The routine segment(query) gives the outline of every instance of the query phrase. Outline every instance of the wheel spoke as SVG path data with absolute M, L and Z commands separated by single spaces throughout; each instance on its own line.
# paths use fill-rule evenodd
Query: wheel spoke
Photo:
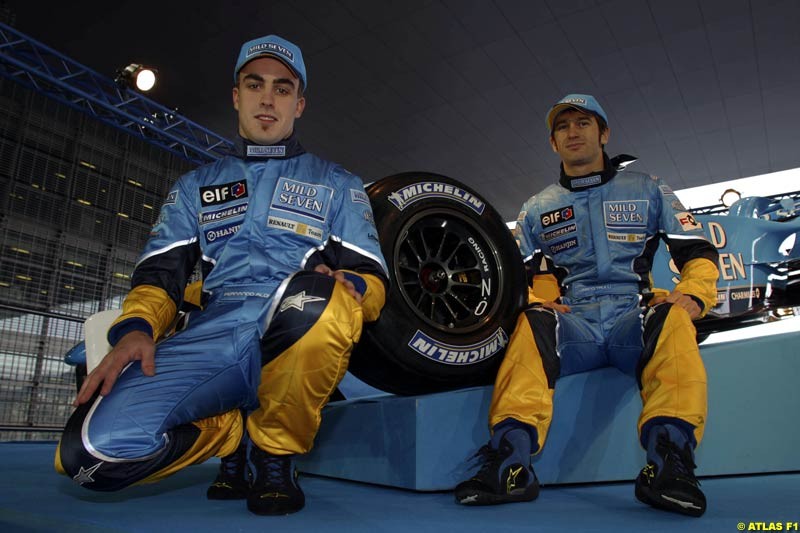
M 395 271 L 399 290 L 413 311 L 421 319 L 438 328 L 449 331 L 455 328 L 472 328 L 480 322 L 482 318 L 473 314 L 475 306 L 480 304 L 484 310 L 494 305 L 491 301 L 482 303 L 481 290 L 487 276 L 499 276 L 490 244 L 488 244 L 480 228 L 471 221 L 441 213 L 421 219 L 403 229 L 398 240 Z M 480 259 L 486 252 L 488 258 Z

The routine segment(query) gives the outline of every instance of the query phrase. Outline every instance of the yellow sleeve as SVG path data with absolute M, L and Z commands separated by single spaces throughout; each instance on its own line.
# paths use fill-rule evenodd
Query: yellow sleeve
M 528 303 L 542 303 L 546 301 L 556 301 L 561 297 L 561 292 L 559 284 L 556 278 L 553 274 L 538 274 L 533 276 L 532 284 L 528 289 Z
M 191 304 L 199 308 L 202 308 L 202 281 L 196 281 L 189 284 L 185 287 L 184 294 L 184 302 Z
M 719 275 L 718 267 L 715 263 L 705 258 L 697 258 L 687 261 L 681 270 L 681 281 L 675 286 L 675 290 L 679 291 L 684 294 L 693 296 L 700 299 L 704 303 L 704 307 L 700 317 L 705 316 L 710 309 L 716 305 L 716 300 L 717 294 L 716 285 Z
M 139 318 L 145 320 L 151 327 L 153 331 L 153 339 L 159 339 L 168 330 L 176 316 L 177 309 L 175 304 L 164 289 L 150 285 L 139 285 L 130 291 L 123 302 L 122 313 L 114 322 L 112 326 L 132 318 Z

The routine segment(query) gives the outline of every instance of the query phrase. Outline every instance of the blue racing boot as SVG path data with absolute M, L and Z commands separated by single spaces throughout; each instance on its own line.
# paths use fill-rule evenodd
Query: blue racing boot
M 684 432 L 676 426 L 669 424 L 653 426 L 647 437 L 647 464 L 636 479 L 635 492 L 637 499 L 654 507 L 695 517 L 701 516 L 706 511 L 706 499 L 694 474 L 693 448 Z
M 488 444 L 482 447 L 474 456 L 480 458 L 482 465 L 477 473 L 471 478 L 459 484 L 455 489 L 456 502 L 466 505 L 486 505 L 535 500 L 539 493 L 539 484 L 530 462 L 531 450 L 531 437 L 527 429 L 518 427 L 496 432 Z

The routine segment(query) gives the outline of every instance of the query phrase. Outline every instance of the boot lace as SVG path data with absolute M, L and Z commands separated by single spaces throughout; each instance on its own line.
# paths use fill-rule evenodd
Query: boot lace
M 664 468 L 669 471 L 670 475 L 674 476 L 679 479 L 682 479 L 695 485 L 701 485 L 693 473 L 696 466 L 692 458 L 692 455 L 688 445 L 681 449 L 664 436 L 659 436 L 659 446 L 664 456 Z

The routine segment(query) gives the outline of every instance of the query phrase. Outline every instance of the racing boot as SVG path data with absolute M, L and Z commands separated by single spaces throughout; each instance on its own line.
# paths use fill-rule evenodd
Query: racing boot
M 706 499 L 694 474 L 693 449 L 685 433 L 676 426 L 669 424 L 652 427 L 649 433 L 647 445 L 647 464 L 636 478 L 635 493 L 637 499 L 654 507 L 695 517 L 701 516 L 706 511 Z
M 250 473 L 247 462 L 247 449 L 249 440 L 246 431 L 236 451 L 230 455 L 221 458 L 219 471 L 214 481 L 207 490 L 207 498 L 211 500 L 234 500 L 246 498 L 250 488 Z
M 251 512 L 261 515 L 282 515 L 294 513 L 303 508 L 305 501 L 304 494 L 297 482 L 297 473 L 295 468 L 293 455 L 272 455 L 253 445 L 250 454 L 250 459 L 253 465 L 255 474 L 251 488 L 247 497 L 247 507 Z
M 482 464 L 477 473 L 471 478 L 459 484 L 455 489 L 455 502 L 467 505 L 487 505 L 535 500 L 539 493 L 539 483 L 530 463 L 531 449 L 531 438 L 528 430 L 518 427 L 495 433 L 489 443 L 480 448 L 474 457 L 479 458 Z

